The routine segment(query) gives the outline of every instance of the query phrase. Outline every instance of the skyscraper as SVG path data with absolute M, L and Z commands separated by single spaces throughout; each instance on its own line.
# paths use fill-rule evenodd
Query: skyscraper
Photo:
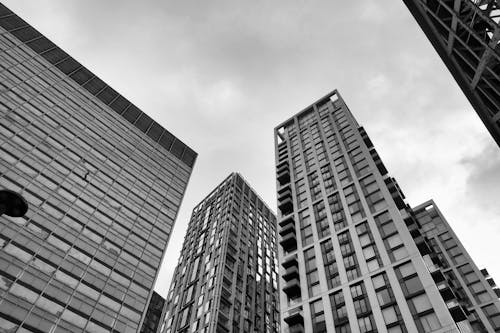
M 428 240 L 438 260 L 440 265 L 429 264 L 431 272 L 447 280 L 458 301 L 470 312 L 469 318 L 474 332 L 494 332 L 500 330 L 500 303 L 498 299 L 500 292 L 494 281 L 488 274 L 486 269 L 480 270 L 475 264 L 446 220 L 433 201 L 428 201 L 412 209 L 421 227 L 422 233 Z
M 28 213 L 22 218 L 0 217 L 0 325 L 2 331 L 37 332 L 137 332 L 148 303 L 161 261 L 196 157 L 196 153 L 28 24 L 4 6 L 0 4 L 0 187 L 20 193 L 29 203 Z
M 500 8 L 499 1 L 493 0 L 403 0 L 406 5 L 446 65 L 477 113 L 496 142 L 500 147 L 500 50 L 498 46 L 500 39 L 500 29 L 498 12 Z
M 151 299 L 150 299 L 146 314 L 145 314 L 143 322 L 140 333 L 156 333 L 159 326 L 162 312 L 163 308 L 165 304 L 165 299 L 157 293 L 153 292 Z
M 425 214 L 420 206 L 413 211 L 405 202 L 404 196 L 395 180 L 390 177 L 364 129 L 360 127 L 337 91 L 333 91 L 275 128 L 278 206 L 279 242 L 280 310 L 283 332 L 468 332 L 472 332 L 471 324 L 476 325 L 480 308 L 491 318 L 487 332 L 494 332 L 498 327 L 499 302 L 493 289 L 484 283 L 472 261 L 463 248 L 452 246 L 451 236 L 459 244 L 448 225 L 430 234 L 430 224 L 424 224 Z M 467 275 L 472 269 L 478 278 L 468 282 L 481 281 L 481 285 L 474 285 L 474 294 L 469 293 L 464 296 L 481 297 L 467 305 L 459 286 L 451 281 L 452 274 L 435 244 L 432 235 L 437 235 L 449 251 L 454 272 L 462 271 Z
M 167 298 L 160 333 L 182 332 L 279 332 L 276 239 L 276 217 L 263 201 L 238 173 L 232 173 L 200 203 L 194 208 L 182 249 Z

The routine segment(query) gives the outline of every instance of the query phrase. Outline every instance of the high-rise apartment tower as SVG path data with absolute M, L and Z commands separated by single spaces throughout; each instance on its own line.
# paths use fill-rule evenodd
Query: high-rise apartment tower
M 498 0 L 403 0 L 406 5 L 446 65 L 477 113 L 496 142 L 500 147 L 500 49 L 498 45 L 500 41 L 500 33 L 499 16 L 500 6 Z
M 9 189 L 21 194 L 29 204 L 28 212 L 21 218 L 0 217 L 0 332 L 138 332 L 177 213 L 196 157 L 196 153 L 11 11 L 0 3 L 0 189 Z
M 143 322 L 140 333 L 157 333 L 158 328 L 160 323 L 161 316 L 165 303 L 165 299 L 157 293 L 153 291 L 153 294 L 150 300 Z
M 447 224 L 430 235 L 430 225 L 425 226 L 421 207 L 414 211 L 407 205 L 396 181 L 390 177 L 365 131 L 357 122 L 338 93 L 334 91 L 275 128 L 278 206 L 280 310 L 283 332 L 362 332 L 471 332 L 478 319 L 479 310 L 488 312 L 493 321 L 499 319 L 499 303 L 494 290 L 485 281 Z M 461 293 L 460 286 L 452 282 L 451 263 L 454 269 L 468 274 L 471 270 L 478 276 L 470 279 L 470 283 L 481 281 L 473 293 Z M 453 256 L 448 266 L 432 241 L 426 237 L 436 234 Z M 499 326 L 487 325 L 487 332 L 494 332 Z M 462 296 L 468 296 L 471 304 L 466 304 Z
M 432 263 L 428 266 L 431 272 L 442 281 L 447 280 L 448 284 L 456 297 L 457 301 L 461 303 L 469 314 L 469 318 L 473 331 L 479 333 L 500 331 L 500 318 L 499 303 L 500 291 L 486 269 L 479 270 L 434 202 L 430 200 L 412 209 L 421 227 L 422 234 L 427 238 L 433 250 L 433 256 L 437 257 L 439 265 Z
M 279 332 L 279 319 L 277 273 L 276 234 L 276 217 L 263 201 L 238 173 L 232 173 L 198 205 L 193 210 L 187 233 L 167 298 L 160 333 L 187 332 L 213 333 L 234 332 Z

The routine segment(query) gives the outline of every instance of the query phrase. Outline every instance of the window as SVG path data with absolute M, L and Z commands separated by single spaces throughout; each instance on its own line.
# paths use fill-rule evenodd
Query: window
M 423 332 L 432 332 L 440 328 L 441 328 L 438 318 L 434 312 L 427 314 L 419 317 L 419 321 L 423 329 Z
M 336 261 L 335 255 L 333 251 L 333 244 L 330 238 L 322 243 L 321 244 L 321 248 L 327 283 L 329 289 L 333 288 L 340 285 L 340 278 Z
M 347 226 L 347 224 L 344 213 L 344 210 L 338 193 L 337 193 L 329 197 L 328 198 L 328 202 L 333 221 L 335 230 L 338 231 L 343 228 Z
M 314 247 L 312 247 L 304 251 L 304 258 L 306 271 L 306 275 L 308 284 L 308 289 L 310 297 L 317 295 L 320 289 L 318 272 L 316 262 L 315 256 Z
M 312 332 L 315 333 L 327 333 L 326 326 L 324 313 L 324 309 L 322 300 L 321 298 L 316 301 L 310 304 L 312 323 Z
M 381 263 L 375 243 L 371 232 L 367 222 L 364 222 L 355 227 L 362 247 L 363 254 L 367 264 L 368 270 L 371 272 L 379 268 Z
M 364 317 L 358 318 L 358 322 L 359 328 L 361 333 L 374 332 L 376 332 L 376 328 L 374 322 L 373 316 L 371 314 L 369 315 Z
M 387 251 L 388 251 L 390 257 L 393 262 L 400 260 L 407 257 L 408 253 L 406 247 L 405 247 L 400 235 L 398 234 L 397 229 L 388 212 L 387 211 L 380 214 L 375 217 L 375 221 L 382 237 Z
M 344 193 L 348 207 L 349 212 L 350 212 L 353 223 L 359 222 L 365 217 L 365 213 L 363 208 L 358 194 L 356 189 L 354 185 L 350 185 L 344 189 Z
M 374 176 L 371 174 L 359 181 L 364 195 L 366 199 L 371 212 L 373 213 L 387 207 L 387 205 L 381 192 L 377 184 Z

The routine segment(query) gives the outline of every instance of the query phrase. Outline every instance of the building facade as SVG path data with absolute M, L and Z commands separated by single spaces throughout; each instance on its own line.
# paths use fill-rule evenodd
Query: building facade
M 500 147 L 500 49 L 498 45 L 500 38 L 499 12 L 500 6 L 498 0 L 403 0 L 406 5 L 446 65 L 477 113 L 496 142 Z
M 225 332 L 279 332 L 279 319 L 277 273 L 276 234 L 276 218 L 274 214 L 243 178 L 237 173 L 232 173 L 198 205 L 194 209 L 188 226 L 188 230 L 167 298 L 160 333 L 183 332 L 218 333 Z
M 163 256 L 197 154 L 28 24 L 4 6 L 0 4 L 0 187 L 20 193 L 28 202 L 29 208 L 25 216 L 20 218 L 0 217 L 0 331 L 15 332 L 138 332 Z
M 282 332 L 362 332 L 473 332 L 472 324 L 477 317 L 469 313 L 470 307 L 459 301 L 455 286 L 447 281 L 440 272 L 445 271 L 422 226 L 412 209 L 405 203 L 404 196 L 395 180 L 390 177 L 364 129 L 361 128 L 336 90 L 276 127 L 275 136 L 278 207 L 280 309 Z M 498 313 L 498 300 L 490 288 L 478 305 L 481 309 L 487 304 L 495 304 L 492 313 Z M 464 253 L 463 262 L 473 262 Z M 495 332 L 489 325 L 489 332 Z
M 430 200 L 412 209 L 421 227 L 422 233 L 428 240 L 438 260 L 439 265 L 429 265 L 434 275 L 442 275 L 441 279 L 446 282 L 455 295 L 456 300 L 469 312 L 469 319 L 474 332 L 496 332 L 500 331 L 500 291 L 486 269 L 480 270 L 474 262 L 434 202 Z
M 165 304 L 165 299 L 155 292 L 153 292 L 152 296 L 149 302 L 148 308 L 144 318 L 140 333 L 156 333 L 158 329 L 160 322 L 162 311 Z

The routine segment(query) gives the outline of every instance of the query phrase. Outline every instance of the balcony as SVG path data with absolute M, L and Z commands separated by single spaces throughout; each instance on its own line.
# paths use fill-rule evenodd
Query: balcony
M 437 286 L 444 301 L 448 303 L 448 302 L 452 302 L 456 300 L 456 296 L 455 295 L 449 286 L 446 282 L 442 282 Z
M 292 198 L 292 192 L 291 187 L 290 185 L 286 185 L 286 186 L 278 190 L 278 202 L 282 201 L 288 198 Z
M 295 222 L 293 216 L 289 216 L 287 217 L 278 223 L 281 228 L 282 226 L 282 228 L 288 225 L 289 224 L 291 224 L 295 226 Z
M 283 275 L 283 279 L 286 281 L 289 281 L 295 278 L 299 278 L 299 271 L 297 266 L 291 266 L 286 269 Z
M 371 141 L 364 128 L 363 127 L 359 127 L 359 130 L 362 138 L 368 149 L 371 149 L 369 148 L 373 147 L 373 143 Z
M 397 183 L 394 178 L 386 178 L 385 181 L 388 187 L 388 189 L 396 205 L 400 210 L 405 208 L 406 204 L 404 200 L 405 198 L 404 194 L 401 191 Z
M 296 230 L 295 228 L 295 224 L 286 224 L 285 226 L 280 229 L 279 233 L 281 236 L 285 236 L 287 234 L 293 232 L 294 234 Z
M 283 292 L 289 296 L 289 297 L 300 296 L 301 294 L 300 286 L 300 282 L 298 278 L 294 278 L 287 282 L 283 288 Z
M 281 212 L 282 215 L 288 215 L 292 213 L 293 211 L 293 203 L 291 195 L 290 196 L 284 197 L 282 197 L 280 201 L 278 198 L 278 207 Z
M 381 174 L 383 176 L 387 174 L 388 172 L 375 149 L 373 149 L 369 151 L 375 163 L 377 168 Z
M 289 183 L 290 181 L 290 173 L 289 166 L 287 161 L 284 161 L 278 165 L 277 172 L 277 179 L 281 186 Z M 281 168 L 280 166 L 281 164 Z
M 293 251 L 297 249 L 297 238 L 295 233 L 289 233 L 287 234 L 281 238 L 280 244 L 284 250 L 285 252 L 289 252 Z
M 448 306 L 449 311 L 453 318 L 455 322 L 460 322 L 467 319 L 467 316 L 464 310 L 460 304 L 456 301 L 449 301 L 451 302 L 446 302 L 447 308 Z
M 284 259 L 284 262 L 282 263 L 282 267 L 286 269 L 293 266 L 298 266 L 297 255 L 298 254 L 294 254 Z
M 301 310 L 300 310 L 291 314 L 284 318 L 285 323 L 288 324 L 290 333 L 295 333 L 304 332 L 304 326 L 303 328 L 304 321 Z

